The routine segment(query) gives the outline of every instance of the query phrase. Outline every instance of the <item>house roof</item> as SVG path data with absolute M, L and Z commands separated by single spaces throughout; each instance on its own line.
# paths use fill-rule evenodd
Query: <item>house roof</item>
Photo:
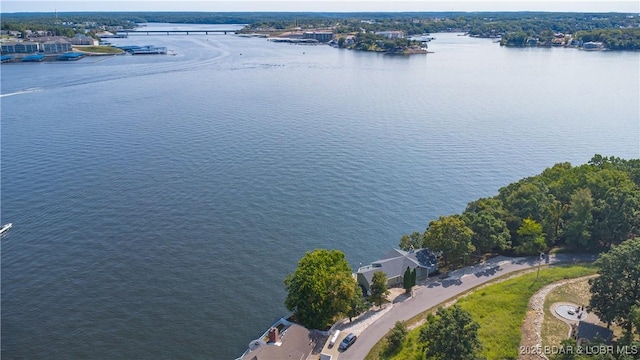
M 384 255 L 380 260 L 372 262 L 371 265 L 359 269 L 358 273 L 362 275 L 366 279 L 367 283 L 371 284 L 373 274 L 377 271 L 383 271 L 389 279 L 404 275 L 404 273 L 408 267 L 412 270 L 418 267 L 425 268 L 433 268 L 437 263 L 436 256 L 428 249 L 419 249 L 415 251 L 409 252 L 398 249 L 394 249 Z
M 280 336 L 281 343 L 279 345 L 275 344 L 266 344 L 258 346 L 255 350 L 250 351 L 244 354 L 240 359 L 244 360 L 281 359 L 306 359 L 313 349 L 315 344 L 311 341 L 316 338 L 311 331 L 297 324 L 294 324 L 284 329 Z

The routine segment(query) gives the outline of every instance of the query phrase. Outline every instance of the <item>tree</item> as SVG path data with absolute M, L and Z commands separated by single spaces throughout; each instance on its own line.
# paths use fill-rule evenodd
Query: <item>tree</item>
M 476 249 L 479 254 L 483 254 L 494 249 L 504 250 L 509 248 L 511 244 L 511 235 L 508 229 L 505 221 L 497 217 L 489 211 L 482 210 L 475 213 L 465 213 L 464 218 L 469 228 L 474 232 L 471 240 Z
M 439 308 L 435 316 L 429 316 L 427 325 L 420 329 L 419 341 L 427 346 L 426 355 L 428 359 L 445 360 L 470 360 L 479 358 L 478 353 L 481 349 L 481 345 L 478 335 L 478 331 L 479 327 L 478 323 L 473 321 L 470 314 L 457 305 L 454 305 L 448 308 Z
M 583 188 L 575 191 L 571 196 L 570 206 L 568 212 L 569 221 L 565 231 L 566 241 L 567 245 L 577 248 L 586 248 L 591 247 L 591 233 L 590 229 L 592 222 L 593 198 L 591 192 L 588 188 Z
M 405 321 L 397 321 L 387 337 L 387 352 L 391 353 L 399 348 L 404 340 L 408 332 L 408 329 Z
M 635 328 L 635 332 L 639 334 L 640 334 L 640 302 L 637 302 L 636 305 L 632 306 L 630 313 L 630 318 L 632 323 Z
M 285 300 L 285 305 L 288 310 L 292 311 L 297 321 L 304 326 L 310 328 L 323 329 L 332 323 L 336 316 L 347 313 L 350 307 L 357 286 L 351 274 L 351 270 L 343 252 L 336 250 L 317 249 L 307 253 L 301 258 L 295 271 L 287 276 L 284 282 L 288 294 Z
M 376 305 L 380 306 L 387 301 L 386 296 L 390 293 L 387 287 L 387 277 L 385 273 L 381 271 L 375 271 L 372 278 L 372 283 L 370 287 L 370 293 L 369 300 Z
M 354 294 L 350 301 L 349 308 L 346 315 L 349 317 L 349 321 L 351 322 L 353 317 L 355 317 L 361 314 L 367 310 L 367 306 L 364 300 L 363 295 L 362 288 L 356 284 Z
M 597 205 L 594 214 L 594 236 L 606 246 L 618 244 L 627 239 L 634 229 L 634 224 L 637 224 L 638 220 L 640 203 L 640 196 L 638 191 L 632 186 L 614 186 L 608 189 L 602 198 L 597 201 Z
M 615 323 L 623 327 L 626 339 L 632 339 L 636 307 L 640 299 L 640 236 L 613 247 L 607 253 L 601 253 L 595 264 L 599 269 L 600 276 L 590 281 L 592 295 L 589 304 L 589 309 L 598 315 L 600 319 L 608 324 Z
M 405 289 L 406 293 L 410 293 L 412 286 L 413 288 L 412 280 L 412 276 L 411 269 L 407 266 L 403 276 L 403 288 Z
M 403 250 L 407 251 L 411 249 L 411 248 L 416 249 L 421 248 L 423 243 L 423 235 L 418 232 L 414 232 L 409 235 L 403 235 L 400 240 L 399 247 Z
M 543 218 L 544 212 L 547 207 L 549 202 L 547 186 L 543 183 L 539 177 L 534 177 L 521 180 L 519 182 L 511 184 L 505 188 L 500 189 L 499 197 L 503 197 L 503 202 L 505 207 L 508 212 L 520 218 L 531 218 L 540 222 Z
M 458 214 L 450 216 L 440 216 L 439 219 L 431 221 L 424 235 L 425 240 L 425 244 L 431 251 L 442 251 L 446 266 L 447 263 L 458 263 L 467 255 L 475 251 L 475 247 L 471 242 L 473 232 L 465 223 Z
M 553 197 L 553 195 L 549 195 L 550 197 L 549 203 L 547 205 L 545 223 L 547 231 L 546 230 L 547 238 L 547 244 L 552 245 L 558 242 L 560 237 L 563 223 L 563 218 L 569 208 L 569 204 L 564 204 Z
M 406 291 L 406 293 L 410 293 L 412 288 L 416 285 L 417 275 L 416 269 L 415 267 L 412 271 L 408 266 L 404 273 L 403 278 L 403 287 Z
M 521 225 L 517 232 L 518 238 L 518 243 L 514 249 L 517 254 L 524 255 L 528 255 L 537 254 L 547 248 L 547 246 L 541 224 L 529 218 L 523 220 Z

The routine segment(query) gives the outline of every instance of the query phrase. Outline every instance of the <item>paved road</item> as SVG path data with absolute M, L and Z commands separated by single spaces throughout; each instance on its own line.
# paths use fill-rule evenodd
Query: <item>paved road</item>
M 339 359 L 344 360 L 354 359 L 359 360 L 364 359 L 374 345 L 394 326 L 396 321 L 409 319 L 449 299 L 474 287 L 492 280 L 497 277 L 513 272 L 537 266 L 539 262 L 537 257 L 508 258 L 500 257 L 483 264 L 468 267 L 452 272 L 446 279 L 432 279 L 414 289 L 414 296 L 401 303 L 394 304 L 393 308 L 362 332 L 355 343 L 345 352 L 340 354 Z M 564 262 L 587 262 L 595 260 L 595 255 L 558 254 L 547 257 L 542 263 L 550 264 Z

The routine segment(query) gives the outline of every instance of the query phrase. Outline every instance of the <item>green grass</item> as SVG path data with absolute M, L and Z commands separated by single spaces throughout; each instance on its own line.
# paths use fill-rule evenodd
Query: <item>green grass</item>
M 120 54 L 124 53 L 124 51 L 118 48 L 113 47 L 109 46 L 74 46 L 74 50 L 77 51 L 94 53 L 107 54 Z
M 482 355 L 488 359 L 517 359 L 521 336 L 520 329 L 526 313 L 530 297 L 544 286 L 560 280 L 579 277 L 596 273 L 596 269 L 590 266 L 580 265 L 560 266 L 542 269 L 538 281 L 535 271 L 508 280 L 484 287 L 465 296 L 457 302 L 462 308 L 470 312 L 474 320 L 480 324 L 479 337 L 483 345 Z M 420 327 L 409 332 L 401 349 L 394 354 L 384 354 L 385 343 L 384 339 L 373 348 L 367 359 L 421 359 L 421 347 L 417 340 L 419 335 Z

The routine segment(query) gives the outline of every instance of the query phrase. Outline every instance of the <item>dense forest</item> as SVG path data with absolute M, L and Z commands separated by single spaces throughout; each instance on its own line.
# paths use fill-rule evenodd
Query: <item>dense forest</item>
M 586 250 L 603 251 L 626 240 L 640 235 L 640 159 L 625 160 L 619 158 L 596 155 L 586 164 L 577 167 L 567 163 L 560 163 L 544 170 L 541 174 L 523 179 L 501 188 L 496 196 L 477 200 L 469 203 L 463 213 L 447 216 L 431 221 L 424 232 L 416 232 L 401 237 L 400 246 L 405 249 L 427 247 L 435 251 L 442 251 L 445 264 L 461 264 L 472 255 L 480 256 L 489 252 L 506 254 L 527 255 L 537 254 L 553 247 L 564 247 L 582 251 Z

